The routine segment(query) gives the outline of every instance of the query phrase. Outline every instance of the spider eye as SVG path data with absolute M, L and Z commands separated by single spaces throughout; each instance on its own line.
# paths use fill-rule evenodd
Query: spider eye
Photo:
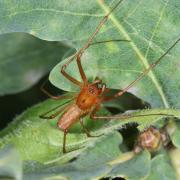
M 94 89 L 93 88 L 89 88 L 89 93 L 94 94 Z

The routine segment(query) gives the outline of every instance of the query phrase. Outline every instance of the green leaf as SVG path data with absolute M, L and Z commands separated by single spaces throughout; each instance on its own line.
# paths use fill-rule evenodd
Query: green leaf
M 7 146 L 7 147 L 0 151 L 0 179 L 6 179 L 13 178 L 11 179 L 21 180 L 22 178 L 22 162 L 20 158 L 19 154 L 15 148 L 11 146 Z
M 2 148 L 9 144 L 13 144 L 19 151 L 21 156 L 27 163 L 28 175 L 25 177 L 30 179 L 49 178 L 68 179 L 66 178 L 79 179 L 99 178 L 105 176 L 123 176 L 133 180 L 145 178 L 149 174 L 150 166 L 150 158 L 149 153 L 145 152 L 129 160 L 119 163 L 113 164 L 117 159 L 125 156 L 119 149 L 119 145 L 122 141 L 121 137 L 118 133 L 108 134 L 117 129 L 121 128 L 125 123 L 138 122 L 140 131 L 150 124 L 155 124 L 163 120 L 169 115 L 173 115 L 180 118 L 180 114 L 179 110 L 173 109 L 157 109 L 132 112 L 132 115 L 143 115 L 125 120 L 118 119 L 107 123 L 100 123 L 98 126 L 96 121 L 94 126 L 88 116 L 86 119 L 88 128 L 94 130 L 92 134 L 104 134 L 104 136 L 96 138 L 88 138 L 83 134 L 78 132 L 82 131 L 79 126 L 74 127 L 68 135 L 67 144 L 68 150 L 78 149 L 67 154 L 63 155 L 62 150 L 63 133 L 47 121 L 39 118 L 40 115 L 55 106 L 63 103 L 66 101 L 56 101 L 48 100 L 29 109 L 19 116 L 4 130 L 0 134 L 0 144 Z M 94 41 L 114 39 L 130 39 L 130 43 L 115 42 L 97 45 L 89 48 L 82 56 L 82 63 L 89 80 L 91 81 L 98 76 L 107 84 L 109 88 L 118 89 L 125 87 L 132 81 L 151 63 L 159 57 L 179 36 L 179 26 L 180 4 L 178 0 L 167 1 L 161 0 L 154 0 L 134 1 L 126 0 L 118 8 L 103 27 Z M 100 20 L 109 10 L 108 8 L 118 1 L 102 1 L 75 0 L 65 1 L 51 0 L 43 1 L 34 1 L 2 0 L 0 3 L 0 34 L 15 32 L 25 32 L 46 40 L 64 41 L 66 43 L 71 44 L 76 50 L 80 49 L 97 26 Z M 151 103 L 153 107 L 180 107 L 180 102 L 178 101 L 180 84 L 178 72 L 179 64 L 178 60 L 179 54 L 179 43 L 164 60 L 145 78 L 129 91 Z M 40 67 L 37 64 L 26 67 L 26 63 L 37 58 L 32 56 L 25 62 L 20 59 L 21 63 L 17 66 L 17 58 L 9 65 L 0 63 L 0 71 L 4 73 L 1 77 L 5 78 L 11 76 L 14 78 L 17 73 L 21 73 L 20 79 L 13 79 L 13 83 L 5 84 L 2 78 L 2 88 L 0 85 L 0 92 L 4 93 L 14 93 L 26 89 L 38 80 L 34 78 L 32 82 L 21 83 L 22 78 L 27 77 L 21 72 L 23 66 L 24 72 L 28 72 L 28 68 Z M 13 38 L 10 45 L 2 43 L 2 51 L 5 57 L 10 54 L 14 57 L 27 54 L 27 49 L 23 48 L 27 41 L 24 42 L 24 38 L 18 38 L 19 35 L 6 35 L 9 43 Z M 51 82 L 56 86 L 67 91 L 75 91 L 78 89 L 64 78 L 59 72 L 61 64 L 58 64 L 53 70 L 50 76 Z M 163 167 L 168 171 L 172 170 L 163 159 L 158 156 L 153 159 L 152 164 L 163 173 Z M 80 80 L 75 60 L 68 68 L 68 73 Z M 40 53 L 38 59 L 49 57 L 57 55 L 54 45 L 51 52 L 47 51 Z M 43 46 L 35 46 L 32 39 L 32 48 L 29 52 L 35 52 Z M 160 175 L 156 174 L 152 168 L 149 178 L 156 178 Z M 44 73 L 55 64 L 48 66 L 40 64 L 45 67 Z M 166 115 L 161 115 L 143 116 L 147 114 L 154 114 L 157 113 L 168 114 Z M 165 174 L 165 177 L 173 178 L 174 174 Z M 21 43 L 18 47 L 17 44 L 17 38 Z M 164 165 L 161 168 L 159 161 Z M 5 47 L 10 47 L 7 52 Z M 59 54 L 54 58 L 59 59 Z M 53 122 L 57 122 L 58 116 Z M 110 114 L 104 110 L 103 113 Z M 180 142 L 174 141 L 176 145 Z M 46 48 L 50 51 L 50 46 Z M 6 37 L 3 34 L 2 39 Z M 39 68 L 36 72 L 40 72 Z
M 179 22 L 177 19 L 179 12 L 180 5 L 177 0 L 169 1 L 156 0 L 134 1 L 127 1 L 129 0 L 123 2 L 118 9 L 112 15 L 109 20 L 102 29 L 94 41 L 97 41 L 111 39 L 128 39 L 132 42 L 115 42 L 95 45 L 91 47 L 83 54 L 82 59 L 83 66 L 87 75 L 90 80 L 95 79 L 97 76 L 105 82 L 109 88 L 120 89 L 124 88 L 131 82 L 136 79 L 139 74 L 166 51 L 179 36 Z M 180 50 L 180 44 L 177 44 L 175 48 L 163 60 L 151 73 L 132 88 L 129 91 L 141 98 L 151 103 L 155 107 L 180 107 L 180 103 L 177 97 L 179 97 L 179 90 L 180 84 L 178 72 L 179 63 L 178 58 Z M 62 62 L 54 68 L 50 75 L 50 80 L 55 86 L 68 91 L 74 91 L 78 89 L 62 76 L 61 79 L 58 75 L 60 67 L 65 62 Z M 92 21 L 92 17 L 88 19 L 86 16 L 80 29 L 82 35 L 87 34 L 87 24 L 91 27 L 89 31 L 89 36 L 98 23 L 96 20 Z M 68 68 L 67 72 L 73 76 L 80 80 L 79 73 L 74 61 Z M 99 9 L 103 9 L 107 14 L 108 8 L 106 2 L 102 1 L 98 1 L 97 6 Z M 81 41 L 76 43 L 76 50 L 82 45 Z M 92 7 L 91 14 L 95 14 L 97 9 Z
M 52 108 L 56 106 L 64 103 L 66 101 L 55 101 L 49 100 L 42 103 L 31 108 L 15 119 L 7 128 L 0 132 L 0 146 L 3 147 L 7 144 L 14 144 L 17 149 L 18 149 L 23 160 L 35 160 L 40 162 L 44 162 L 60 157 L 62 154 L 61 148 L 62 149 L 63 132 L 57 128 L 51 125 L 49 121 L 39 118 L 39 114 L 40 115 Z M 80 145 L 82 143 L 85 135 L 83 134 L 72 133 L 74 134 L 69 134 L 67 140 L 69 145 L 71 146 L 71 143 L 76 142 L 76 145 Z
M 171 159 L 171 164 L 172 162 L 173 168 L 174 168 L 176 172 L 176 176 L 177 178 L 175 179 L 180 179 L 180 168 L 179 164 L 180 154 L 180 149 L 172 149 L 169 154 Z
M 180 148 L 180 123 L 178 122 L 174 122 L 174 124 L 170 126 L 174 126 L 173 127 L 169 127 L 170 130 L 170 128 L 173 129 L 168 131 L 170 131 L 169 135 L 170 133 L 170 137 L 174 146 L 177 146 L 175 147 Z
M 93 167 L 94 165 L 99 166 L 100 166 L 105 163 L 111 161 L 119 156 L 121 156 L 121 152 L 120 151 L 119 146 L 122 142 L 122 138 L 120 134 L 118 132 L 114 132 L 107 135 L 98 140 L 94 145 L 90 146 L 89 147 L 85 152 L 83 152 L 76 162 L 76 165 L 79 167 L 85 168 L 89 167 Z
M 119 164 L 113 167 L 110 173 L 108 173 L 107 177 L 122 177 L 129 180 L 140 180 L 145 178 L 149 172 L 150 168 L 150 154 L 146 151 L 142 153 L 138 155 L 137 155 L 133 158 L 123 163 L 119 163 Z
M 90 179 L 99 179 L 102 177 L 110 176 L 113 177 L 115 172 L 113 172 L 119 168 L 123 172 L 122 174 L 129 177 L 134 176 L 132 177 L 142 178 L 147 174 L 150 169 L 150 156 L 148 152 L 144 152 L 137 156 L 131 153 L 121 153 L 119 146 L 122 141 L 121 136 L 117 133 L 111 133 L 101 139 L 101 141 L 97 141 L 94 146 L 90 146 L 72 162 L 66 164 L 61 166 L 53 164 L 49 164 L 49 166 L 45 166 L 32 172 L 32 171 L 26 172 L 23 178 L 28 180 L 31 179 L 41 179 L 45 178 L 54 179 L 58 178 L 59 179 L 81 180 Z M 130 174 L 127 170 L 131 169 Z M 133 166 L 135 162 L 135 166 Z
M 1 35 L 0 38 L 1 43 L 0 46 L 0 83 L 1 81 L 0 88 L 0 95 L 16 93 L 24 90 L 30 87 L 34 84 L 51 69 L 58 62 L 59 62 L 64 54 L 68 49 L 68 47 L 64 45 L 57 42 L 51 42 L 43 41 L 32 36 L 22 33 L 14 33 L 12 34 Z
M 62 154 L 62 150 L 63 132 L 46 120 L 38 118 L 42 113 L 46 112 L 54 107 L 64 104 L 65 102 L 69 103 L 69 100 L 62 100 L 56 101 L 52 100 L 48 100 L 29 109 L 19 116 L 5 129 L 0 134 L 0 147 L 2 148 L 9 144 L 13 144 L 18 150 L 25 165 L 24 169 L 26 172 L 25 177 L 28 179 L 40 179 L 44 177 L 52 177 L 78 179 L 84 179 L 90 177 L 90 179 L 94 177 L 106 177 L 115 174 L 116 171 L 112 169 L 120 168 L 122 173 L 115 175 L 119 176 L 123 176 L 131 178 L 134 176 L 138 178 L 142 178 L 146 176 L 148 172 L 148 162 L 144 168 L 139 175 L 139 171 L 144 161 L 149 162 L 147 160 L 149 157 L 146 152 L 144 155 L 140 155 L 128 161 L 125 154 L 120 151 L 119 146 L 122 142 L 122 139 L 119 133 L 114 133 L 111 132 L 122 127 L 127 123 L 136 122 L 140 124 L 139 128 L 142 129 L 150 124 L 156 124 L 167 115 L 149 116 L 144 116 L 144 115 L 157 113 L 170 114 L 180 118 L 180 113 L 178 110 L 166 109 L 161 109 L 145 110 L 137 112 L 132 112 L 132 115 L 143 115 L 139 117 L 135 117 L 125 120 L 102 121 L 104 125 L 100 124 L 98 126 L 92 125 L 93 121 L 88 117 L 85 119 L 87 127 L 92 130 L 91 134 L 98 135 L 103 134 L 105 135 L 95 138 L 87 138 L 85 134 L 81 133 L 81 127 L 77 126 L 71 129 L 67 137 L 67 148 L 70 152 L 66 154 Z M 128 166 L 134 167 L 133 171 L 123 171 Z M 59 116 L 52 121 L 56 122 L 59 118 Z M 73 159 L 74 159 L 70 165 L 68 162 Z M 107 112 L 103 109 L 103 114 Z M 99 121 L 94 121 L 95 125 Z M 137 166 L 132 165 L 137 162 Z M 112 170 L 113 173 L 108 174 Z M 91 120 L 91 123 L 87 122 Z
M 83 66 L 89 79 L 93 79 L 98 76 L 111 88 L 119 89 L 125 87 L 141 73 L 151 63 L 164 53 L 169 46 L 179 37 L 179 28 L 180 4 L 178 0 L 165 1 L 161 0 L 146 0 L 142 1 L 136 0 L 126 0 L 115 10 L 94 41 L 114 39 L 130 39 L 131 43 L 116 42 L 97 45 L 88 49 L 82 58 Z M 95 29 L 102 18 L 108 11 L 108 7 L 112 6 L 118 1 L 96 1 L 82 0 L 60 1 L 56 0 L 43 2 L 45 1 L 24 1 L 20 3 L 18 0 L 11 1 L 9 0 L 1 0 L 0 5 L 1 9 L 0 14 L 0 33 L 15 32 L 26 32 L 43 39 L 50 40 L 65 41 L 72 44 L 78 51 Z M 180 44 L 179 44 L 171 51 L 171 55 L 167 55 L 158 67 L 145 78 L 130 90 L 134 94 L 149 102 L 155 107 L 180 107 L 180 101 L 175 97 L 179 97 L 179 91 L 180 83 L 178 73 L 179 62 L 178 61 Z M 75 87 L 66 80 L 63 76 L 59 77 L 59 73 L 60 63 L 52 72 L 50 78 L 51 82 L 56 86 L 64 90 L 73 91 Z M 68 72 L 75 77 L 79 77 L 77 69 L 73 63 L 69 68 Z
M 157 156 L 152 159 L 151 168 L 151 170 L 150 175 L 145 179 L 148 180 L 160 180 L 158 179 L 165 180 L 174 180 L 176 179 L 176 175 L 175 171 L 171 165 L 170 161 L 167 156 L 167 154 L 161 154 Z
M 101 139 L 101 141 L 97 141 L 93 146 L 91 146 L 84 151 L 81 155 L 76 158 L 78 159 L 74 161 L 61 166 L 51 164 L 51 166 L 48 166 L 41 169 L 37 169 L 34 173 L 30 172 L 26 173 L 24 179 L 42 179 L 46 177 L 47 178 L 53 179 L 57 178 L 62 179 L 80 180 L 97 178 L 103 177 L 111 170 L 111 166 L 107 164 L 112 160 L 118 157 L 122 156 L 122 155 L 119 149 L 119 144 L 121 144 L 122 140 L 122 139 L 119 133 L 114 133 L 106 136 Z
M 63 155 L 62 152 L 63 132 L 59 130 L 56 126 L 50 124 L 53 122 L 39 118 L 39 114 L 40 115 L 44 113 L 57 106 L 59 106 L 70 100 L 63 100 L 55 101 L 53 100 L 48 100 L 44 102 L 34 106 L 26 111 L 15 119 L 7 128 L 0 132 L 0 146 L 1 148 L 8 144 L 14 144 L 16 148 L 20 151 L 20 154 L 23 160 L 33 160 L 38 161 L 42 163 L 52 161 L 58 158 L 62 159 L 62 163 L 68 161 L 72 156 L 76 156 L 83 151 L 82 147 L 87 147 L 89 146 L 101 137 L 95 138 L 87 138 L 84 133 L 79 133 L 83 131 L 82 130 L 79 123 L 78 123 L 72 128 L 68 134 L 67 139 L 67 149 L 70 151 L 77 149 L 79 151 L 66 154 L 68 155 Z M 180 113 L 178 110 L 166 109 L 156 109 L 152 110 L 145 110 L 137 112 L 132 113 L 132 115 L 142 115 L 139 117 L 133 117 L 125 120 L 119 119 L 114 120 L 110 121 L 101 120 L 97 121 L 93 121 L 87 116 L 84 120 L 88 129 L 91 130 L 93 135 L 97 135 L 111 133 L 113 130 L 121 128 L 125 124 L 129 123 L 136 122 L 140 125 L 138 129 L 142 130 L 151 124 L 155 124 L 161 120 L 169 114 L 180 117 Z M 143 116 L 149 114 L 155 114 L 157 113 L 168 114 L 166 115 L 157 115 Z M 56 122 L 60 119 L 60 115 L 52 121 Z M 104 109 L 101 113 L 109 115 Z
M 41 162 L 47 162 L 60 157 L 64 162 L 72 158 L 72 154 L 73 155 L 77 156 L 78 152 L 73 152 L 63 156 L 62 152 L 63 132 L 53 125 L 55 121 L 57 125 L 57 120 L 59 120 L 59 116 L 51 121 L 39 118 L 39 116 L 53 108 L 57 106 L 63 105 L 67 100 L 56 101 L 52 100 L 48 100 L 35 106 L 29 109 L 19 116 L 6 128 L 0 132 L 0 146 L 1 148 L 8 144 L 13 144 L 20 152 L 21 156 L 23 160 L 35 160 Z M 86 146 L 96 140 L 98 138 L 87 138 L 85 134 L 81 134 L 82 130 L 78 122 L 74 127 L 70 129 L 67 138 L 67 146 L 68 150 L 72 150 L 79 149 Z M 86 126 L 90 129 L 96 129 L 101 126 L 103 122 L 96 122 L 86 118 L 84 119 Z M 104 132 L 96 131 L 98 136 Z M 39 151 L 35 151 L 36 148 Z
M 47 0 L 45 4 L 44 1 L 37 1 L 39 2 L 31 1 L 24 1 L 20 3 L 18 0 L 10 1 L 12 0 L 1 0 L 0 3 L 1 10 L 0 13 L 0 34 L 14 32 L 26 32 L 46 40 L 60 41 L 61 40 L 77 40 L 82 39 L 82 34 L 86 39 L 89 35 L 89 31 L 93 31 L 94 21 L 100 20 L 104 15 L 103 11 L 99 8 L 97 2 L 90 1 L 84 0 L 86 1 L 81 1 L 69 0 L 71 1 Z M 92 23 L 84 25 L 84 22 L 89 20 L 90 18 Z M 88 31 L 86 32 L 80 29 L 84 27 Z
M 116 42 L 97 45 L 88 49 L 82 58 L 84 68 L 89 79 L 94 79 L 97 75 L 107 84 L 109 88 L 113 88 L 117 89 L 125 87 L 139 75 L 148 65 L 156 60 L 179 36 L 179 27 L 180 23 L 178 18 L 180 14 L 179 10 L 180 4 L 178 0 L 167 1 L 159 0 L 146 0 L 142 1 L 136 0 L 126 0 L 118 7 L 96 37 L 95 41 L 114 39 L 130 39 L 131 43 Z M 38 3 L 34 1 L 24 1 L 20 3 L 18 0 L 11 1 L 9 0 L 1 0 L 0 5 L 1 9 L 0 14 L 0 33 L 19 32 L 26 32 L 43 39 L 49 40 L 64 41 L 73 45 L 78 51 L 95 29 L 103 16 L 109 11 L 108 7 L 112 6 L 118 1 L 94 1 L 82 0 L 60 1 L 56 0 L 50 1 L 38 1 Z M 178 44 L 164 59 L 158 67 L 145 78 L 130 90 L 134 94 L 149 102 L 155 107 L 180 107 L 180 101 L 175 97 L 179 97 L 179 91 L 180 83 L 178 73 L 179 62 L 178 61 L 180 44 Z M 63 76 L 59 77 L 59 73 L 60 63 L 52 72 L 50 78 L 51 82 L 56 86 L 64 90 L 71 91 L 75 91 L 74 86 L 66 81 Z M 73 63 L 69 68 L 68 72 L 74 76 L 79 78 L 78 71 Z

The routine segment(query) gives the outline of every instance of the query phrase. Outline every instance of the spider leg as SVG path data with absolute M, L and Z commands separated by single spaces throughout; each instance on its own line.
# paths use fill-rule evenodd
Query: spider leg
M 97 105 L 93 111 L 92 111 L 90 115 L 91 119 L 96 120 L 108 120 L 117 119 L 121 119 L 123 120 L 132 118 L 137 117 L 152 116 L 165 116 L 174 117 L 174 115 L 167 114 L 163 113 L 156 113 L 152 114 L 154 113 L 148 114 L 135 115 L 127 114 L 120 115 L 104 116 L 98 116 L 95 114 L 99 111 L 100 107 L 100 102 L 99 105 Z
M 75 57 L 79 54 L 83 54 L 86 49 L 91 45 L 94 38 L 97 34 L 101 28 L 108 19 L 110 15 L 119 5 L 120 4 L 124 1 L 123 0 L 119 0 L 111 9 L 102 19 L 99 23 L 95 30 L 91 35 L 88 40 L 82 48 L 72 57 L 67 61 L 65 65 L 67 66 L 72 60 L 73 62 L 74 57 Z
M 40 118 L 45 119 L 52 119 L 59 115 L 62 111 L 66 110 L 71 104 L 68 103 L 73 100 L 69 100 L 71 101 L 68 101 L 63 104 L 57 106 L 53 108 L 47 112 L 46 112 L 39 116 Z M 55 110 L 60 107 L 61 107 L 58 111 L 54 113 L 49 116 L 46 116 L 46 115 Z
M 163 54 L 153 63 L 146 69 L 133 81 L 126 87 L 120 91 L 116 94 L 114 95 L 114 99 L 115 98 L 122 95 L 126 92 L 138 82 L 145 76 L 153 69 L 158 65 L 156 64 L 159 64 L 162 59 L 170 52 L 170 49 L 171 51 L 180 40 L 180 38 L 178 39 L 168 48 L 164 54 Z
M 64 99 L 68 99 L 73 97 L 73 95 L 65 95 L 55 96 L 48 92 L 44 87 L 47 81 L 44 81 L 40 87 L 40 90 L 44 93 L 49 97 L 52 99 L 57 100 Z
M 63 132 L 64 132 L 63 139 L 63 152 L 64 154 L 67 153 L 66 146 L 66 139 L 68 131 L 66 128 Z
M 92 114 L 91 113 L 91 118 L 94 120 L 107 120 L 118 119 L 123 120 L 132 118 L 137 117 L 152 116 L 166 116 L 173 117 L 173 115 L 160 113 L 153 114 L 149 114 L 135 115 L 125 114 L 117 116 L 97 116 L 95 112 Z
M 100 137 L 102 135 L 104 134 L 98 135 L 91 135 L 89 131 L 85 126 L 82 119 L 80 117 L 80 123 L 83 129 L 87 136 L 88 137 Z
M 61 72 L 63 75 L 64 76 L 70 81 L 78 86 L 80 86 L 81 88 L 82 84 L 82 83 L 67 73 L 65 70 L 67 66 L 65 63 L 61 68 Z

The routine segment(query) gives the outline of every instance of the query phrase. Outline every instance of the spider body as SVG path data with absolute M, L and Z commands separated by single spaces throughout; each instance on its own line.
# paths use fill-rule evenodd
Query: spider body
M 76 101 L 71 105 L 67 108 L 67 110 L 63 113 L 58 122 L 58 127 L 64 131 L 64 130 L 68 130 L 73 124 L 80 120 L 80 118 L 81 118 L 89 114 L 91 114 L 96 107 L 96 105 L 100 103 L 101 99 L 100 95 L 101 96 L 103 92 L 103 88 L 97 86 L 100 85 L 99 82 L 95 82 L 95 83 L 83 86 L 80 92 L 77 97 Z
M 100 82 L 95 82 L 95 83 L 88 85 L 87 85 L 83 87 L 82 88 L 77 98 L 77 99 L 76 103 L 79 108 L 83 110 L 89 110 L 91 109 L 97 104 L 101 101 L 101 97 L 100 97 L 102 94 L 103 93 L 103 89 L 100 87 L 97 86 L 102 84 L 98 83 Z

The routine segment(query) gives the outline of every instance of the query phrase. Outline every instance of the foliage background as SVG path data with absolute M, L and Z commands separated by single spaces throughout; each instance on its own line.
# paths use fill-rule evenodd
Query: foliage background
M 179 43 L 165 58 L 158 67 L 133 88 L 124 96 L 107 106 L 112 107 L 108 111 L 104 109 L 101 113 L 106 114 L 123 112 L 127 110 L 140 109 L 152 107 L 152 110 L 138 111 L 137 114 L 154 113 L 163 113 L 172 114 L 177 118 L 169 120 L 163 116 L 158 116 L 135 118 L 125 122 L 119 121 L 107 123 L 102 127 L 102 123 L 93 123 L 87 118 L 87 126 L 95 133 L 105 133 L 106 135 L 97 139 L 86 138 L 78 125 L 73 128 L 68 138 L 69 149 L 77 148 L 78 150 L 63 156 L 61 150 L 62 133 L 54 126 L 56 119 L 50 123 L 41 119 L 37 115 L 64 101 L 57 102 L 49 100 L 42 102 L 46 97 L 39 91 L 39 86 L 47 77 L 50 70 L 50 82 L 59 89 L 47 85 L 47 89 L 53 93 L 58 94 L 63 93 L 60 89 L 68 91 L 76 91 L 77 89 L 60 75 L 59 71 L 61 60 L 65 61 L 67 57 L 82 46 L 93 31 L 102 17 L 116 1 L 105 0 L 89 1 L 74 0 L 64 1 L 56 0 L 36 1 L 0 0 L 0 83 L 0 106 L 1 110 L 0 121 L 2 129 L 7 125 L 9 121 L 13 121 L 8 127 L 1 131 L 0 143 L 2 150 L 0 154 L 0 176 L 5 177 L 16 177 L 16 179 L 41 179 L 45 178 L 72 179 L 99 179 L 105 177 L 122 177 L 130 179 L 178 179 L 179 168 L 176 162 L 179 157 L 179 126 L 178 119 L 180 114 L 178 109 L 180 105 L 179 96 L 180 81 L 178 72 L 179 68 Z M 125 0 L 113 14 L 97 36 L 94 41 L 113 39 L 130 39 L 131 43 L 111 43 L 90 47 L 82 57 L 83 66 L 89 79 L 93 80 L 98 76 L 111 88 L 115 91 L 126 86 L 165 51 L 179 36 L 180 1 L 176 0 L 149 0 L 136 1 Z M 137 134 L 137 124 L 122 126 L 128 122 L 138 122 L 140 131 L 151 124 L 161 127 L 166 123 L 171 131 L 172 149 L 162 150 L 153 157 L 146 151 L 136 156 L 132 155 L 133 144 Z M 75 62 L 68 69 L 69 73 L 80 79 Z M 120 129 L 120 134 L 113 130 Z M 13 144 L 13 146 L 6 145 Z

